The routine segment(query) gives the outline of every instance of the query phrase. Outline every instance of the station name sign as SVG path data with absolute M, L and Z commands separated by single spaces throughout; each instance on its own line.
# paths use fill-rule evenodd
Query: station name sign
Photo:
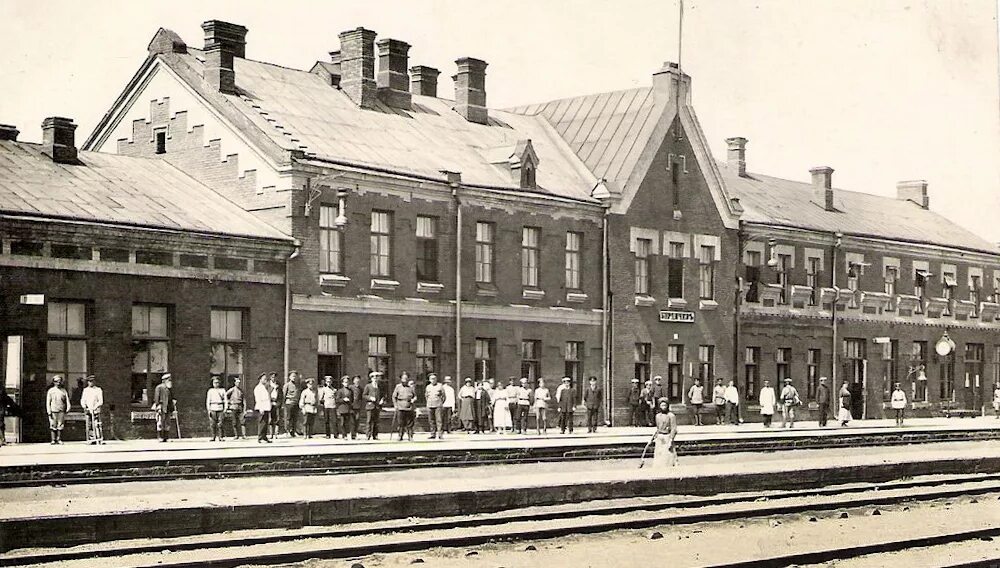
M 661 310 L 659 313 L 659 319 L 661 322 L 676 323 L 694 323 L 695 319 L 695 313 L 690 311 L 672 310 Z

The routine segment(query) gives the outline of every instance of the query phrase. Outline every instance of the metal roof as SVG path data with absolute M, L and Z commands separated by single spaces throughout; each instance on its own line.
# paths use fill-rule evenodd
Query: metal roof
M 230 97 L 236 108 L 281 148 L 304 151 L 307 155 L 393 169 L 441 178 L 440 170 L 461 171 L 464 183 L 515 189 L 520 186 L 503 167 L 490 163 L 496 148 L 513 147 L 520 141 L 530 139 L 539 159 L 536 181 L 540 190 L 560 196 L 589 201 L 595 178 L 582 166 L 548 124 L 540 118 L 491 109 L 489 125 L 471 123 L 452 110 L 454 102 L 440 98 L 412 95 L 412 111 L 390 107 L 381 103 L 370 109 L 360 108 L 343 92 L 313 73 L 237 57 L 235 61 L 235 76 L 240 95 Z M 181 62 L 200 74 L 203 68 L 200 50 L 188 48 L 190 53 L 164 59 L 170 66 Z
M 563 99 L 513 108 L 511 112 L 544 118 L 564 140 L 576 155 L 597 178 L 604 178 L 614 187 L 620 189 L 633 171 L 669 101 L 669 93 L 659 91 L 653 87 L 642 87 Z
M 286 240 L 290 238 L 163 160 L 131 157 L 95 152 L 79 152 L 79 164 L 56 163 L 45 153 L 43 145 L 0 140 L 0 213 L 71 219 L 95 222 L 259 238 Z
M 832 233 L 836 232 L 966 249 L 994 254 L 1000 253 L 996 245 L 985 240 L 936 212 L 924 209 L 914 202 L 876 195 L 834 188 L 836 211 L 827 211 L 814 196 L 813 184 L 783 179 L 750 172 L 745 176 L 739 176 L 736 170 L 719 160 L 719 169 L 732 196 L 738 198 L 745 211 L 742 217 L 743 222 L 778 225 Z

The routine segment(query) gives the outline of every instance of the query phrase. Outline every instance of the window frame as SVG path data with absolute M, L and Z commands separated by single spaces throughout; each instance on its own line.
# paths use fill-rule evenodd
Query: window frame
M 89 303 L 67 299 L 47 302 L 46 347 L 46 379 L 48 383 L 56 375 L 63 376 L 63 385 L 69 395 L 72 407 L 80 407 L 80 399 L 84 381 L 91 368 L 91 351 L 89 342 L 92 322 Z M 58 329 L 53 329 L 53 309 L 60 309 L 64 312 L 61 321 L 65 324 Z M 82 357 L 83 368 L 70 368 L 75 349 L 75 355 Z M 70 306 L 80 317 L 79 325 L 70 326 Z M 52 363 L 57 349 L 61 362 L 60 368 L 53 368 Z
M 395 336 L 386 334 L 369 334 L 367 339 L 366 352 L 366 364 L 369 374 L 372 372 L 381 372 L 383 377 L 395 377 Z M 384 340 L 384 348 L 379 345 L 380 340 Z M 373 350 L 373 340 L 376 344 Z
M 415 239 L 416 243 L 415 260 L 416 279 L 421 282 L 439 282 L 439 262 L 438 217 L 425 215 L 417 215 L 415 223 Z M 429 230 L 430 234 L 428 237 L 427 231 L 422 231 L 422 227 Z
M 529 384 L 534 385 L 537 380 L 542 376 L 542 344 L 541 340 L 533 339 L 522 339 L 521 344 L 521 378 L 528 378 Z
M 540 270 L 542 233 L 540 227 L 532 226 L 523 226 L 522 230 L 521 249 L 522 287 L 529 288 L 540 288 Z
M 373 278 L 392 278 L 394 273 L 393 250 L 393 233 L 394 225 L 393 212 L 385 210 L 372 210 L 370 220 L 370 273 Z M 382 222 L 376 221 L 384 218 L 384 228 Z
M 160 380 L 163 374 L 170 372 L 170 363 L 172 347 L 172 321 L 171 306 L 159 304 L 133 303 L 131 307 L 131 332 L 132 358 L 130 378 L 130 406 L 150 406 L 153 391 Z M 153 346 L 157 344 L 162 344 L 165 348 L 164 368 L 160 371 L 152 371 L 153 355 Z M 162 333 L 155 333 L 152 324 L 153 309 L 163 311 L 163 326 Z M 145 373 L 136 372 L 136 358 L 140 352 L 145 352 Z M 148 331 L 144 333 L 136 329 L 137 308 L 140 312 L 140 318 L 145 320 L 145 327 Z M 141 391 L 136 392 L 137 380 L 144 384 L 146 392 L 145 403 Z
M 714 300 L 715 280 L 715 246 L 707 245 L 702 245 L 699 250 L 699 297 L 703 300 Z
M 209 335 L 212 355 L 210 366 L 211 374 L 221 376 L 224 384 L 228 385 L 235 379 L 243 386 L 245 382 L 246 352 L 248 345 L 249 330 L 248 311 L 242 308 L 215 306 L 210 308 L 210 314 L 211 318 Z M 224 335 L 216 334 L 216 314 L 225 314 L 226 321 Z M 240 331 L 238 336 L 233 336 L 228 333 L 232 327 L 229 319 L 232 314 L 239 314 L 239 323 L 234 327 Z M 220 372 L 215 364 L 219 361 L 216 350 L 221 348 L 222 356 L 222 368 Z M 237 362 L 236 369 L 230 369 L 230 362 Z
M 320 255 L 319 272 L 323 274 L 343 274 L 344 270 L 343 262 L 344 258 L 344 235 L 342 229 L 336 226 L 335 220 L 338 214 L 337 205 L 320 205 L 320 216 L 319 223 Z
M 484 381 L 496 378 L 496 338 L 490 338 L 476 337 L 474 345 L 474 368 L 477 379 Z
M 491 284 L 494 282 L 495 236 L 495 224 L 491 222 L 481 221 L 477 221 L 475 240 L 476 245 L 475 252 L 475 271 L 476 283 L 481 284 Z
M 565 282 L 566 288 L 570 290 L 580 290 L 582 287 L 582 255 L 583 233 L 572 231 L 567 231 L 566 235 Z
M 652 248 L 652 239 L 640 238 L 635 241 L 634 261 L 635 281 L 635 295 L 650 295 L 650 290 L 649 259 Z

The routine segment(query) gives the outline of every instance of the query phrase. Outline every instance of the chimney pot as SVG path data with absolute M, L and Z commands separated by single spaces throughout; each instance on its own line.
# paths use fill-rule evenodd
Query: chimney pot
M 379 59 L 379 67 L 377 79 L 378 95 L 381 100 L 390 106 L 406 109 L 411 108 L 411 95 L 409 90 L 408 57 L 409 43 L 394 39 L 384 38 L 376 42 Z
M 17 138 L 20 132 L 14 125 L 0 124 L 0 141 L 17 141 Z
M 411 84 L 411 93 L 422 96 L 437 97 L 437 86 L 438 78 L 440 73 L 438 69 L 427 66 L 418 65 L 410 68 Z
M 457 74 L 452 78 L 455 82 L 455 99 L 456 105 L 455 110 L 468 121 L 480 124 L 488 124 L 488 112 L 486 106 L 485 71 L 488 64 L 484 61 L 478 59 L 465 57 L 455 61 L 458 69 Z
M 340 67 L 341 71 L 340 88 L 357 104 L 363 108 L 371 108 L 375 106 L 377 98 L 377 87 L 375 79 L 375 44 L 376 32 L 359 26 L 358 28 L 340 33 Z
M 834 200 L 834 191 L 832 187 L 832 175 L 835 169 L 825 166 L 811 168 L 810 171 L 812 178 L 812 183 L 815 189 L 817 196 L 817 201 L 828 211 L 836 211 Z
M 734 137 L 726 139 L 727 147 L 727 163 L 729 167 L 735 169 L 740 177 L 746 177 L 746 145 L 748 141 L 745 137 Z
M 209 20 L 202 24 L 205 35 L 204 51 L 205 55 L 204 72 L 204 78 L 211 86 L 220 92 L 230 94 L 236 94 L 234 58 L 245 58 L 245 51 L 247 27 L 218 20 Z
M 897 198 L 901 200 L 906 200 L 914 202 L 924 209 L 929 209 L 928 182 L 925 180 L 908 180 L 906 181 L 901 181 L 897 183 Z
M 55 163 L 77 163 L 78 153 L 75 143 L 75 131 L 77 126 L 71 119 L 62 117 L 48 117 L 42 122 L 43 138 L 42 146 L 49 154 Z

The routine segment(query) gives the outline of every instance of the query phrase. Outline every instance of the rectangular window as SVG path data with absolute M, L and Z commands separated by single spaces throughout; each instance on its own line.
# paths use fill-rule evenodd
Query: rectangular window
M 926 290 L 926 285 L 929 274 L 926 270 L 919 269 L 914 270 L 914 288 L 913 295 L 919 298 L 920 301 L 916 304 L 915 311 L 917 313 L 922 313 Z
M 707 386 L 711 385 L 712 378 L 714 377 L 714 346 L 710 345 L 700 345 L 698 352 L 699 361 L 698 372 L 698 376 L 701 380 L 703 385 Z
M 428 381 L 428 376 L 433 373 L 440 373 L 439 358 L 439 354 L 440 338 L 433 336 L 418 336 L 416 346 L 416 382 L 418 387 L 417 397 L 418 403 L 424 403 L 424 389 Z
M 701 246 L 699 257 L 699 284 L 700 298 L 709 300 L 714 299 L 715 271 L 715 246 Z
M 668 298 L 683 298 L 684 282 L 684 243 L 671 242 L 669 245 L 669 254 L 667 275 L 668 293 Z
M 581 261 L 582 233 L 574 232 L 566 232 L 566 249 L 565 268 L 566 288 L 572 290 L 579 290 L 581 287 Z
M 368 345 L 367 366 L 369 373 L 374 372 L 378 372 L 382 373 L 383 377 L 395 377 L 393 365 L 394 337 L 387 335 L 369 335 L 368 340 Z
M 648 295 L 650 291 L 649 268 L 649 257 L 652 245 L 652 241 L 648 239 L 637 239 L 635 245 L 635 293 L 638 295 Z
M 392 277 L 392 253 L 391 249 L 392 213 L 383 211 L 373 211 L 371 215 L 371 222 L 370 233 L 371 247 L 370 251 L 371 257 L 370 268 L 372 277 Z
M 913 382 L 912 390 L 914 401 L 923 402 L 927 402 L 927 377 L 926 372 L 928 361 L 928 342 L 924 341 L 915 341 L 912 345 L 912 354 L 911 358 L 912 366 L 912 373 L 911 378 Z
M 496 350 L 495 339 L 491 338 L 476 338 L 475 343 L 475 372 L 478 379 L 484 381 L 495 377 L 495 352 Z
M 882 344 L 883 349 L 882 358 L 884 363 L 883 386 L 883 396 L 884 400 L 888 401 L 895 383 L 898 381 L 898 369 L 899 349 L 897 340 L 892 340 L 887 343 Z
M 437 218 L 424 216 L 417 216 L 416 221 L 416 273 L 418 281 L 433 282 L 438 281 L 438 251 L 437 228 Z
M 540 229 L 536 227 L 524 227 L 522 230 L 522 249 L 521 253 L 522 267 L 522 285 L 526 287 L 538 287 L 539 281 Z
M 583 381 L 584 377 L 583 373 L 584 342 L 571 341 L 566 343 L 565 347 L 564 364 L 564 377 L 569 377 L 572 381 L 572 385 L 577 389 L 578 397 L 578 401 L 582 400 Z
M 541 374 L 541 341 L 537 340 L 522 340 L 521 345 L 521 377 L 529 379 L 529 384 L 534 384 Z
M 494 239 L 494 224 L 485 222 L 476 222 L 476 238 L 475 259 L 476 283 L 493 283 L 493 275 Z
M 992 377 L 993 381 L 991 386 L 989 385 L 985 386 L 985 393 L 989 393 L 990 393 L 995 389 L 997 385 L 1000 385 L 1000 345 L 994 346 L 994 353 L 992 369 Z M 987 394 L 987 398 L 992 396 Z
M 211 362 L 210 373 L 224 378 L 225 384 L 229 384 L 234 380 L 242 382 L 244 370 L 244 313 L 240 310 L 212 309 L 211 314 L 211 321 L 210 334 L 212 342 L 211 349 Z
M 88 369 L 88 354 L 86 305 L 82 303 L 50 302 L 48 306 L 47 336 L 46 353 L 47 358 L 46 371 L 46 378 L 50 380 L 55 375 L 62 375 L 72 406 L 79 408 L 79 403 Z
M 964 366 L 964 384 L 966 389 L 975 389 L 981 386 L 984 370 L 985 347 L 984 344 L 974 343 L 967 343 L 965 347 Z M 954 382 L 950 387 L 954 392 Z
M 854 308 L 859 307 L 858 300 L 859 280 L 862 268 L 854 262 L 850 262 L 848 265 L 847 274 L 847 288 L 850 292 L 849 307 Z
M 760 357 L 760 347 L 746 347 L 744 359 L 745 375 L 745 397 L 750 400 L 758 392 L 759 376 L 758 364 Z
M 745 300 L 748 302 L 759 302 L 759 297 L 760 275 L 761 255 L 760 251 L 746 251 L 745 282 Z
M 957 279 L 954 271 L 944 271 L 942 274 L 942 297 L 947 300 L 942 315 L 951 315 L 951 301 L 954 297 L 954 291 L 957 286 Z
M 978 317 L 979 303 L 980 303 L 982 284 L 982 277 L 978 275 L 971 275 L 969 278 L 969 299 L 973 304 L 971 316 Z
M 154 389 L 164 373 L 168 372 L 170 344 L 168 317 L 168 308 L 164 306 L 157 306 L 136 304 L 132 306 L 132 365 L 130 385 L 130 402 L 135 405 L 148 406 Z
M 683 381 L 683 345 L 668 345 L 667 356 L 667 392 L 670 402 L 681 402 Z
M 317 353 L 318 359 L 317 374 L 317 378 L 321 380 L 328 375 L 338 381 L 344 374 L 344 351 L 345 339 L 344 334 L 334 333 L 320 333 L 318 336 L 318 344 Z M 383 377 L 383 380 L 391 381 L 393 377 Z
M 166 153 L 167 132 L 166 127 L 159 127 L 154 129 L 155 153 L 158 154 L 162 154 Z
M 821 357 L 821 349 L 809 349 L 807 353 L 807 400 L 815 400 L 818 388 Z
M 651 379 L 651 343 L 636 343 L 634 350 L 634 377 L 640 380 L 642 384 Z
M 819 287 L 820 258 L 812 257 L 808 257 L 806 263 L 806 284 L 810 289 L 809 305 L 813 306 L 817 305 L 817 291 Z
M 779 389 L 784 383 L 784 379 L 791 378 L 790 365 L 791 367 L 792 352 L 791 348 L 778 348 L 776 352 L 776 382 Z
M 777 254 L 776 282 L 781 288 L 779 299 L 779 304 L 787 304 L 789 300 L 791 286 L 790 273 L 792 257 L 786 254 Z
M 889 297 L 888 310 L 894 310 L 895 306 L 895 297 L 897 290 L 898 272 L 898 268 L 894 266 L 885 266 L 885 274 L 884 291 Z
M 338 214 L 338 209 L 334 206 L 323 205 L 320 209 L 320 273 L 339 274 L 343 272 L 343 259 L 342 232 L 336 227 L 335 220 Z

